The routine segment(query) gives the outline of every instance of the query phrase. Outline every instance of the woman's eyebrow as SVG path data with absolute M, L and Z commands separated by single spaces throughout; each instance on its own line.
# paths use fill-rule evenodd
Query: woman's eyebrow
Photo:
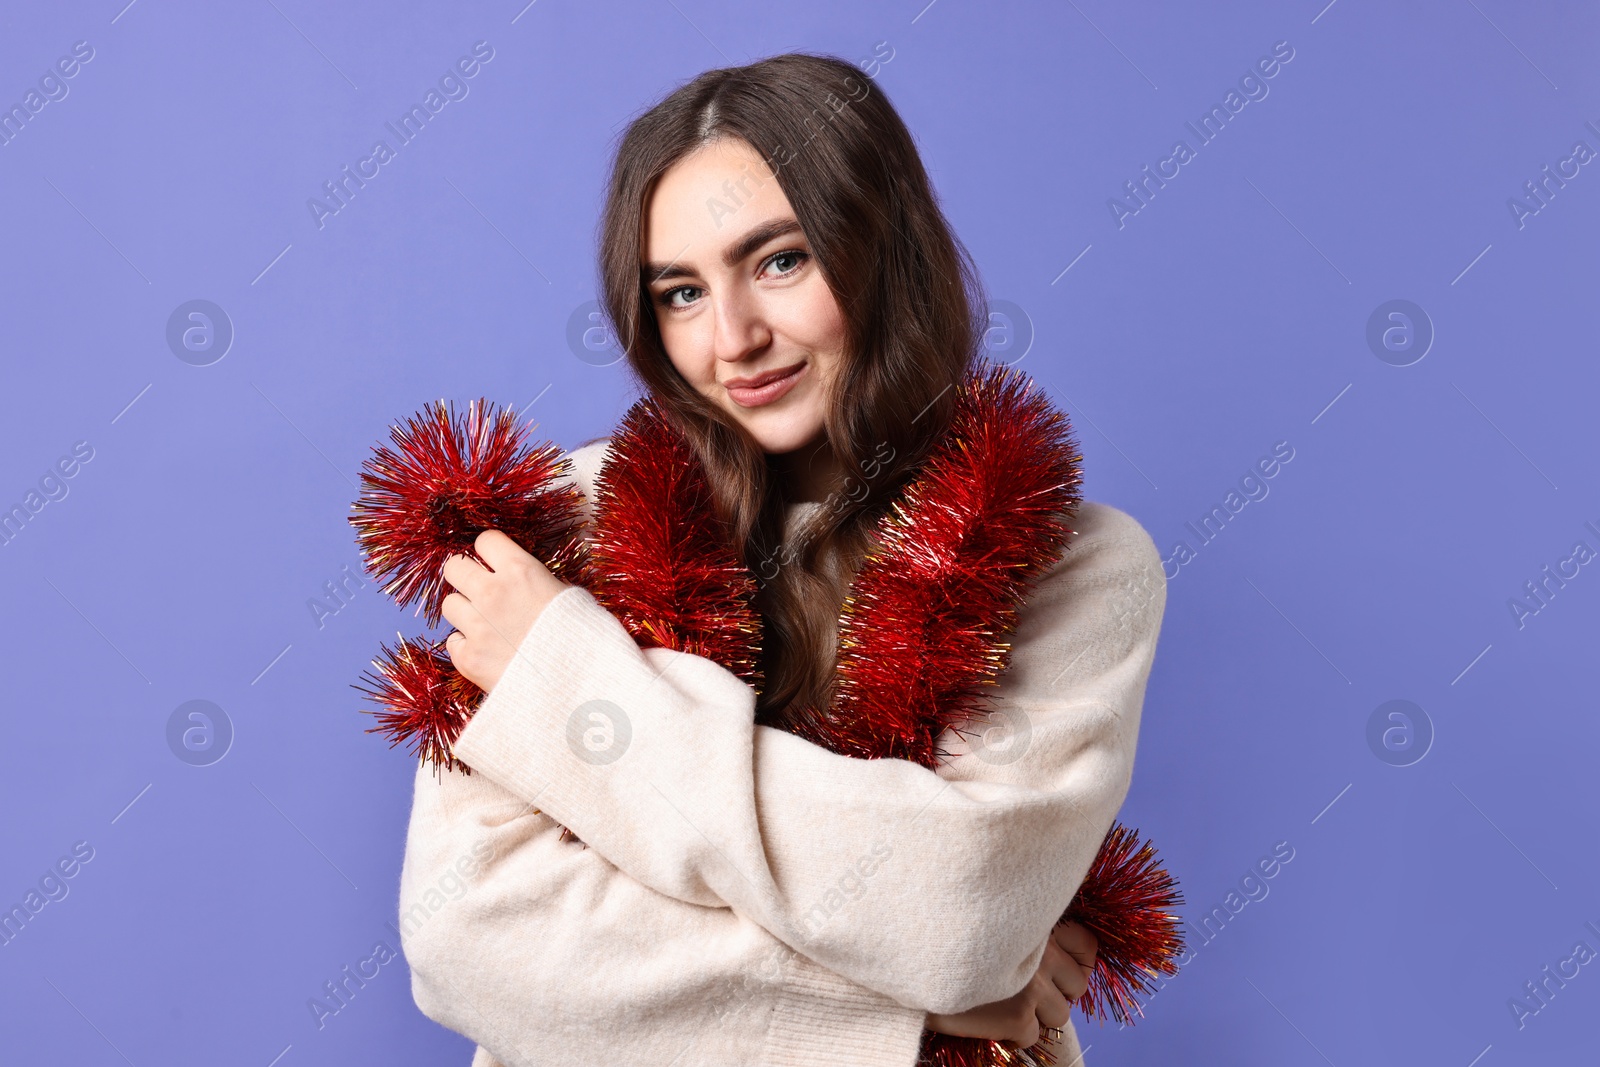
M 722 257 L 724 264 L 729 267 L 734 266 L 764 244 L 778 237 L 801 232 L 801 227 L 796 219 L 789 217 L 769 220 L 754 227 L 725 250 Z M 657 282 L 673 278 L 693 276 L 696 272 L 674 260 L 669 263 L 645 263 L 641 271 L 650 282 Z

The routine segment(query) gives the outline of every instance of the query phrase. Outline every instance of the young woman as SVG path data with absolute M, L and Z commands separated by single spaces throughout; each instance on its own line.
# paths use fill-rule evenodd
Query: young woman
M 989 708 L 1012 732 L 1000 742 L 944 738 L 952 757 L 935 771 L 904 760 L 851 760 L 780 729 L 785 708 L 828 704 L 839 610 L 878 520 L 949 428 L 955 390 L 976 360 L 986 318 L 971 262 L 945 222 L 909 133 L 879 87 L 840 60 L 796 53 L 701 75 L 632 123 L 618 148 L 605 209 L 601 254 L 605 305 L 638 378 L 690 441 L 747 564 L 759 577 L 765 640 L 761 693 L 707 658 L 638 645 L 586 589 L 564 584 L 497 530 L 476 542 L 489 567 L 458 555 L 445 566 L 453 663 L 489 694 L 454 746 L 471 775 L 419 767 L 401 885 L 400 929 L 419 1009 L 480 1045 L 474 1064 L 914 1064 L 923 1029 L 1032 1045 L 1046 1026 L 1065 1028 L 1054 1050 L 1064 1067 L 1080 1055 L 1068 1015 L 1095 957 L 1095 938 L 1076 924 L 1057 925 L 1126 794 L 1166 590 L 1156 548 L 1135 519 L 1110 506 L 1084 501 L 1065 552 L 1031 590 Z M 577 483 L 590 501 L 609 438 L 572 452 Z

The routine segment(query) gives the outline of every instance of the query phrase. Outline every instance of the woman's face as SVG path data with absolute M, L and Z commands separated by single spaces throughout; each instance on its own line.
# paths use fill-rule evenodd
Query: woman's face
M 665 348 L 674 367 L 689 384 L 733 416 L 770 453 L 783 455 L 823 438 L 827 390 L 839 367 L 845 340 L 845 322 L 784 193 L 759 154 L 741 139 L 722 137 L 684 158 L 663 175 L 646 205 L 644 278 Z

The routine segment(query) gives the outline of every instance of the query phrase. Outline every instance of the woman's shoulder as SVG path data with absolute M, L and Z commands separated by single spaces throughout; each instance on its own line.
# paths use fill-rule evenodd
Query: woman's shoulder
M 1056 568 L 1069 565 L 1074 557 L 1096 556 L 1102 563 L 1112 561 L 1122 565 L 1161 567 L 1159 551 L 1150 535 L 1135 517 L 1111 504 L 1084 499 L 1077 507 L 1069 524 L 1072 531 Z
M 1031 589 L 1021 610 L 1013 640 L 1013 655 L 1003 684 L 1010 699 L 1053 699 L 1082 685 L 1079 695 L 1099 691 L 1110 680 L 1126 688 L 1148 671 L 1165 609 L 1167 590 L 1158 549 L 1139 521 L 1125 511 L 1106 503 L 1083 501 L 1072 517 L 1070 537 L 1057 560 Z M 1115 705 L 1121 697 L 1104 697 Z
M 1069 602 L 1085 609 L 1093 605 L 1121 616 L 1153 607 L 1158 620 L 1166 600 L 1166 582 L 1159 551 L 1150 535 L 1136 518 L 1111 504 L 1087 500 L 1080 503 L 1070 522 L 1071 533 L 1055 562 L 1039 580 L 1030 597 L 1031 614 L 1049 614 Z

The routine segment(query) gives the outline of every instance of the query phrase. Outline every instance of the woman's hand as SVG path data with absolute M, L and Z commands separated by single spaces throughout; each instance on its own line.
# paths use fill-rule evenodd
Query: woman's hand
M 486 692 L 497 683 L 539 614 L 557 594 L 569 587 L 501 531 L 490 529 L 478 534 L 473 547 L 488 565 L 489 569 L 467 555 L 450 555 L 442 569 L 443 577 L 456 591 L 443 598 L 442 615 L 457 631 L 449 636 L 445 647 L 457 671 Z
M 1099 943 L 1091 931 L 1074 921 L 1055 925 L 1047 941 L 1038 971 L 1024 988 L 1014 996 L 953 1015 L 927 1014 L 924 1028 L 949 1035 L 1012 1042 L 1021 1049 L 1038 1043 L 1044 1027 L 1060 1028 L 1068 1022 L 1071 1005 L 1087 990 Z

